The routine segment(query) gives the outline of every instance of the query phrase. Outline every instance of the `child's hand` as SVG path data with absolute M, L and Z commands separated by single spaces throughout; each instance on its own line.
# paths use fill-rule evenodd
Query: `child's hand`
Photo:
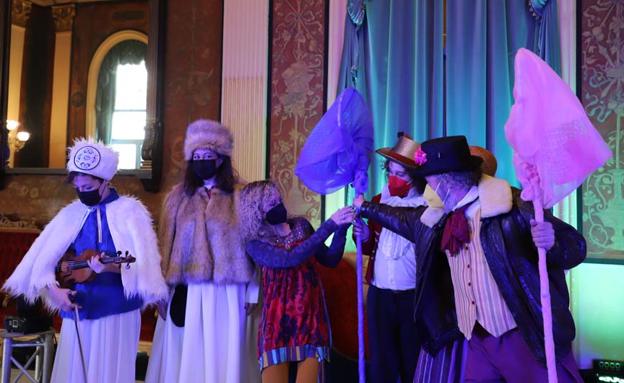
M 345 207 L 336 211 L 330 218 L 333 221 L 338 225 L 350 224 L 354 219 L 355 217 L 355 213 L 351 207 Z
M 366 242 L 369 238 L 370 232 L 366 223 L 360 219 L 356 219 L 354 222 L 354 233 L 356 237 L 360 237 L 362 241 Z

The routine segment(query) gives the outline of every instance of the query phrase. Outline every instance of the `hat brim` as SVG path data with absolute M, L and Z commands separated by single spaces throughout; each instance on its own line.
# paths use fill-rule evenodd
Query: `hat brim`
M 480 167 L 483 161 L 481 157 L 471 155 L 468 163 L 460 164 L 451 164 L 428 162 L 419 167 L 416 167 L 416 173 L 422 177 L 452 172 L 474 171 Z
M 413 169 L 417 169 L 418 165 L 414 161 L 414 160 L 404 156 L 392 151 L 392 148 L 382 148 L 376 150 L 376 152 L 387 159 L 398 163 L 402 165 Z

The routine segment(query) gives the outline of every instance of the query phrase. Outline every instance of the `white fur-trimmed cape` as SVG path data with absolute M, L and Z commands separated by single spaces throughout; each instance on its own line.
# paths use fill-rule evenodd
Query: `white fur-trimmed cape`
M 137 259 L 129 268 L 121 267 L 121 275 L 126 297 L 141 296 L 145 305 L 168 298 L 168 288 L 162 275 L 157 240 L 152 224 L 152 220 L 146 208 L 136 198 L 122 196 L 106 205 L 106 214 L 111 235 L 117 250 L 128 252 Z M 41 289 L 56 284 L 55 275 L 55 266 L 77 236 L 91 209 L 77 200 L 63 208 L 49 223 L 33 244 L 13 273 L 2 287 L 12 295 L 24 295 L 27 300 L 33 301 L 40 295 Z M 46 298 L 47 305 L 54 310 L 59 308 Z

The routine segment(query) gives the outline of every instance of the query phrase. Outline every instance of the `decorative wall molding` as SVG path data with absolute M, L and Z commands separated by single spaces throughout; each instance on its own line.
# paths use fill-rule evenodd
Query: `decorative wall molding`
M 32 2 L 28 0 L 13 0 L 11 4 L 11 23 L 25 28 L 27 22 L 29 18 L 32 7 Z
M 76 13 L 75 9 L 75 5 L 66 5 L 62 6 L 52 6 L 52 14 L 55 24 L 56 32 L 62 32 L 71 31 L 73 26 L 73 21 Z

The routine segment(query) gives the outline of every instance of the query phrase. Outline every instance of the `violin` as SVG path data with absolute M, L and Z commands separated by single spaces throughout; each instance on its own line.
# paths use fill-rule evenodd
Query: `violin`
M 55 268 L 56 278 L 62 288 L 70 288 L 77 283 L 86 283 L 92 281 L 95 277 L 95 273 L 89 266 L 87 262 L 94 257 L 102 253 L 102 252 L 92 249 L 82 251 L 80 255 L 76 256 L 74 252 L 67 252 L 61 259 Z M 126 264 L 126 268 L 130 267 L 129 263 L 133 263 L 137 260 L 127 250 L 122 257 L 122 252 L 118 251 L 117 253 L 111 256 L 107 254 L 99 259 L 102 264 Z

